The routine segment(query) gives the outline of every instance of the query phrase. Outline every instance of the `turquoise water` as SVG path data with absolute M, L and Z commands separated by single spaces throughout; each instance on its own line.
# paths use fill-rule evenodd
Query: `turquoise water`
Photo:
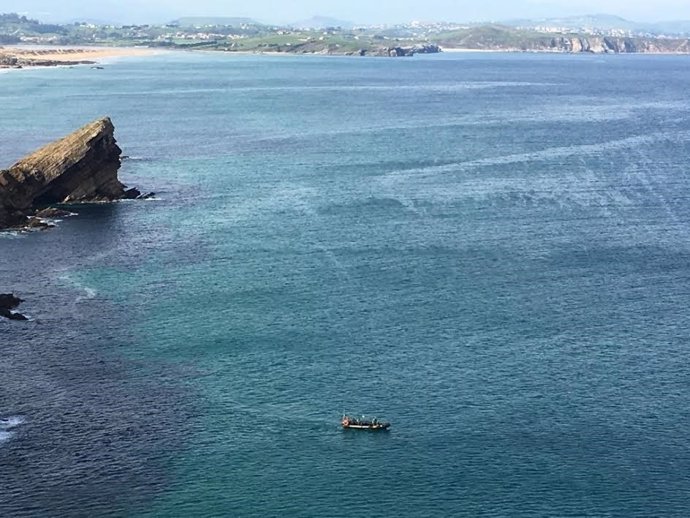
M 156 200 L 81 208 L 49 233 L 0 237 L 0 280 L 27 300 L 22 309 L 35 319 L 27 324 L 0 323 L 0 463 L 0 514 L 10 516 L 331 516 L 345 512 L 407 516 L 685 516 L 690 505 L 688 326 L 690 259 L 688 58 L 682 57 L 608 56 L 458 55 L 397 60 L 169 54 L 110 63 L 103 71 L 86 68 L 21 71 L 0 76 L 0 153 L 3 165 L 98 116 L 110 114 L 126 156 L 120 176 L 126 183 L 157 192 Z M 337 425 L 342 412 L 378 416 L 394 423 L 390 433 L 344 433 Z

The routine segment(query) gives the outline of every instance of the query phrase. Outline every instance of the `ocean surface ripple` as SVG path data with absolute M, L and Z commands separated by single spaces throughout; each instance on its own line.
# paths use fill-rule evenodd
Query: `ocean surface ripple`
M 0 322 L 0 517 L 331 516 L 341 514 L 392 516 L 497 516 L 686 517 L 690 506 L 690 378 L 688 374 L 690 285 L 690 127 L 686 57 L 467 54 L 399 60 L 259 57 L 172 53 L 115 62 L 98 71 L 85 68 L 16 71 L 2 75 L 1 166 L 104 113 L 113 117 L 118 141 L 127 156 L 121 170 L 123 182 L 158 194 L 156 202 L 81 206 L 49 232 L 1 235 L 0 272 L 4 289 L 19 293 L 32 322 Z M 350 433 L 337 426 L 342 412 L 382 417 L 393 423 L 389 433 Z

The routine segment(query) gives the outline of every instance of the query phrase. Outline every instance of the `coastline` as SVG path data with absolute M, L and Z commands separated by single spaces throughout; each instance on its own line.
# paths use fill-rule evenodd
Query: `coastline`
M 269 50 L 262 51 L 250 50 L 234 50 L 226 51 L 206 49 L 172 49 L 135 46 L 127 47 L 51 46 L 43 45 L 0 45 L 0 74 L 13 70 L 68 67 L 83 65 L 99 66 L 122 58 L 153 56 L 171 52 L 182 52 L 244 56 L 304 56 L 355 57 L 347 54 L 334 54 L 322 52 L 298 53 Z M 439 46 L 441 54 L 492 54 L 505 53 L 520 54 L 524 53 L 541 54 L 584 54 L 580 52 L 567 52 L 556 50 L 529 50 L 514 48 L 493 48 L 477 49 Z M 681 56 L 690 54 L 681 52 L 640 52 L 627 54 L 660 55 L 672 55 Z M 600 55 L 608 53 L 583 53 L 587 54 Z M 7 59 L 15 59 L 13 63 Z
M 0 71 L 17 70 L 26 68 L 72 66 L 77 65 L 95 65 L 100 64 L 107 60 L 119 58 L 137 57 L 154 55 L 163 52 L 163 50 L 140 47 L 71 47 L 67 46 L 55 47 L 20 45 L 16 46 L 6 46 L 0 47 Z
M 515 49 L 476 49 L 464 48 L 446 47 L 440 46 L 442 53 L 449 53 L 447 54 L 455 53 L 495 53 L 518 52 L 525 52 Z

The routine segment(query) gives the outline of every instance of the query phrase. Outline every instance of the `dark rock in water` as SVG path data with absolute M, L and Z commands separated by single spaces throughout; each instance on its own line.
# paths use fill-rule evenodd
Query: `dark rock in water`
M 155 193 L 151 192 L 143 194 L 136 188 L 132 188 L 127 190 L 124 194 L 123 199 L 129 199 L 144 200 L 152 198 L 155 196 Z
M 20 305 L 23 301 L 22 299 L 10 293 L 11 294 L 0 294 L 0 308 L 2 308 L 10 310 L 14 309 Z
M 34 216 L 37 218 L 51 219 L 71 216 L 72 214 L 71 212 L 56 208 L 52 207 L 49 207 L 36 212 Z
M 17 297 L 12 294 L 0 294 L 0 317 L 4 317 L 13 320 L 28 320 L 25 316 L 18 313 L 14 313 L 12 310 L 19 306 L 23 300 Z
M 7 228 L 19 228 L 25 225 L 28 220 L 26 212 L 8 209 L 0 205 L 0 229 Z
M 10 311 L 1 310 L 0 308 L 0 317 L 4 317 L 10 320 L 21 321 L 27 321 L 28 319 L 27 317 L 19 313 L 15 313 Z
M 141 193 L 138 189 L 134 188 L 129 188 L 131 189 L 126 190 L 121 198 L 126 199 L 136 199 L 140 197 Z
M 42 148 L 21 160 L 8 169 L 0 171 L 0 228 L 25 225 L 27 212 L 35 205 L 46 205 L 58 203 L 93 202 L 107 202 L 123 198 L 127 188 L 118 180 L 117 173 L 120 166 L 121 151 L 114 137 L 114 128 L 110 119 L 106 117 L 90 123 L 69 135 Z M 136 197 L 142 193 L 135 189 Z

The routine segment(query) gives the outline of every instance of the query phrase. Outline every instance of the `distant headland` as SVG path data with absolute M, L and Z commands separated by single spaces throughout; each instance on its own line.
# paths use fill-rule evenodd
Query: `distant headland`
M 633 23 L 617 17 L 588 17 L 534 21 L 522 20 L 501 24 L 412 23 L 392 26 L 361 26 L 325 18 L 317 18 L 285 26 L 266 25 L 247 18 L 184 18 L 162 25 L 100 25 L 86 22 L 61 25 L 43 23 L 15 14 L 1 14 L 0 19 L 0 45 L 41 45 L 46 55 L 27 56 L 14 46 L 0 49 L 0 67 L 19 67 L 36 65 L 75 64 L 93 61 L 99 56 L 75 52 L 55 57 L 46 50 L 45 46 L 111 47 L 127 47 L 218 51 L 232 53 L 306 54 L 398 57 L 441 52 L 446 50 L 611 54 L 633 53 L 690 54 L 690 23 L 646 25 Z

